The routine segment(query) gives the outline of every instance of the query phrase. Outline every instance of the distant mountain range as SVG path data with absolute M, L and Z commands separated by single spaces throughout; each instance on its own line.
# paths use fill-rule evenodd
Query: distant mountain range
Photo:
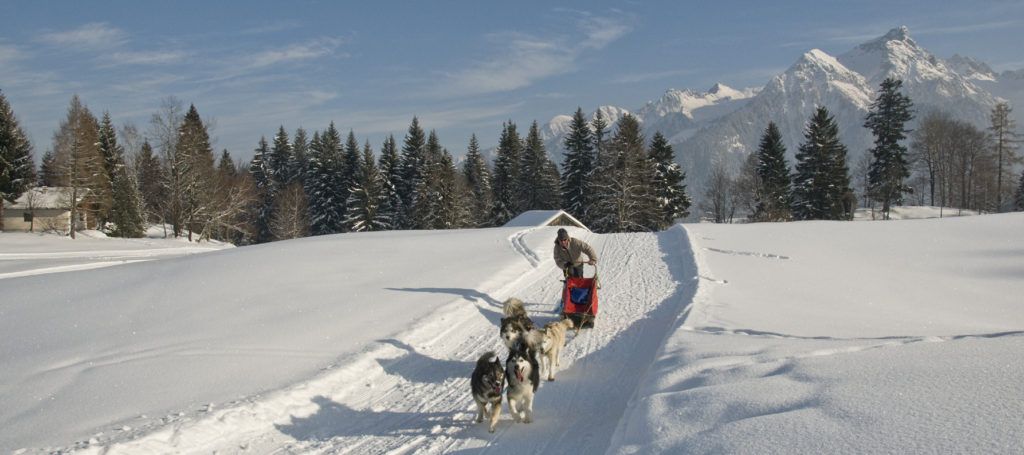
M 657 130 L 668 138 L 674 149 L 677 160 L 687 173 L 687 185 L 698 200 L 712 164 L 716 160 L 736 169 L 749 153 L 756 150 L 761 136 L 771 120 L 778 124 L 789 154 L 789 164 L 793 166 L 795 152 L 802 141 L 804 127 L 818 105 L 824 106 L 836 117 L 841 141 L 848 147 L 851 166 L 872 146 L 873 136 L 863 125 L 866 114 L 882 81 L 889 76 L 903 80 L 901 92 L 912 100 L 917 117 L 908 127 L 914 128 L 918 119 L 932 109 L 944 111 L 954 118 L 969 122 L 983 129 L 989 127 L 991 110 L 1001 98 L 1014 107 L 1024 104 L 1024 70 L 995 73 L 986 63 L 957 55 L 947 60 L 934 56 L 915 42 L 905 26 L 891 30 L 883 36 L 864 43 L 837 57 L 816 49 L 808 51 L 783 73 L 774 77 L 763 87 L 737 90 L 718 83 L 706 92 L 670 89 L 659 99 L 634 110 L 611 106 L 598 108 L 611 125 L 628 112 L 640 120 L 648 141 Z M 571 121 L 571 113 L 554 117 L 541 131 L 551 158 L 561 165 L 563 149 L 562 141 Z

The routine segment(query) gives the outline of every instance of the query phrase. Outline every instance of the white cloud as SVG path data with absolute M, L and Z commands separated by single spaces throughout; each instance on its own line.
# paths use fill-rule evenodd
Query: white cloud
M 250 62 L 248 68 L 259 68 L 273 65 L 282 62 L 313 59 L 333 54 L 336 48 L 340 45 L 342 41 L 336 38 L 322 38 L 307 43 L 295 44 L 284 48 L 267 50 L 247 57 Z
M 114 48 L 122 45 L 127 42 L 127 34 L 122 30 L 111 27 L 105 23 L 97 22 L 84 25 L 76 29 L 62 32 L 52 32 L 43 34 L 39 40 L 52 45 L 77 48 L 98 49 Z
M 577 21 L 577 33 L 583 37 L 540 37 L 521 34 L 492 34 L 490 41 L 509 43 L 495 53 L 499 56 L 467 68 L 447 73 L 446 79 L 438 91 L 442 96 L 490 93 L 514 90 L 546 78 L 573 72 L 578 69 L 577 60 L 585 52 L 599 50 L 630 32 L 631 28 L 618 18 L 608 17 L 596 17 L 587 13 L 578 13 L 584 17 Z
M 157 65 L 177 63 L 183 60 L 188 54 L 182 51 L 156 51 L 152 52 L 114 52 L 110 57 L 111 62 L 119 65 L 123 64 L 130 65 Z
M 512 41 L 502 56 L 457 73 L 450 74 L 449 89 L 462 93 L 488 93 L 512 90 L 529 85 L 536 80 L 570 72 L 575 69 L 575 53 L 572 49 L 563 47 L 553 43 L 523 38 Z

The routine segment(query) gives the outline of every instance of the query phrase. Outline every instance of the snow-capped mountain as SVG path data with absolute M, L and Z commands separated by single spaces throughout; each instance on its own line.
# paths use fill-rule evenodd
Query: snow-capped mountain
M 742 106 L 748 99 L 757 94 L 760 88 L 737 90 L 722 84 L 717 84 L 706 92 L 699 92 L 688 89 L 683 90 L 669 89 L 658 101 L 650 101 L 640 109 L 632 111 L 613 106 L 602 106 L 598 109 L 610 126 L 615 125 L 622 116 L 628 113 L 640 120 L 646 130 L 651 132 L 660 131 L 671 141 L 678 142 L 684 140 L 708 123 Z M 551 152 L 556 162 L 560 163 L 562 155 L 562 141 L 569 129 L 572 119 L 572 115 L 560 115 L 553 118 L 541 132 L 547 150 Z M 588 120 L 595 118 L 595 112 L 588 115 Z
M 901 92 L 912 100 L 917 118 L 907 126 L 914 129 L 917 120 L 931 110 L 940 110 L 982 128 L 988 127 L 991 109 L 1002 99 L 1010 101 L 1012 107 L 1024 104 L 1024 70 L 997 74 L 984 63 L 965 57 L 955 56 L 947 60 L 935 56 L 914 42 L 906 27 L 899 27 L 876 39 L 868 41 L 837 57 L 816 49 L 808 51 L 783 73 L 774 77 L 762 88 L 737 90 L 718 84 L 707 92 L 670 89 L 661 98 L 631 112 L 641 121 L 648 139 L 658 130 L 673 144 L 677 160 L 687 172 L 691 194 L 700 194 L 712 163 L 717 161 L 736 167 L 756 148 L 769 120 L 779 125 L 791 162 L 803 138 L 804 127 L 818 105 L 826 106 L 835 118 L 840 130 L 840 138 L 847 147 L 851 166 L 872 146 L 873 138 L 863 123 L 876 91 L 885 78 L 894 77 L 903 81 Z M 562 154 L 561 142 L 571 117 L 557 116 L 544 132 L 545 144 L 554 159 L 560 163 Z M 611 123 L 627 110 L 605 106 L 601 110 Z

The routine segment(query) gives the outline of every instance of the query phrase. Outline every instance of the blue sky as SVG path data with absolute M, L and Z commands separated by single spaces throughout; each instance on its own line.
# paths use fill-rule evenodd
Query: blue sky
M 719 82 L 737 88 L 761 86 L 814 47 L 836 56 L 901 24 L 920 45 L 943 59 L 957 53 L 984 61 L 998 71 L 1024 69 L 1024 1 L 742 1 L 698 2 L 675 1 L 501 2 L 479 1 L 169 1 L 0 1 L 0 88 L 32 140 L 37 161 L 52 145 L 52 136 L 65 116 L 74 93 L 98 116 L 108 111 L 118 126 L 129 122 L 145 133 L 164 99 L 172 96 L 194 106 L 211 127 L 216 152 L 226 148 L 236 160 L 249 160 L 261 136 L 271 139 L 282 124 L 291 136 L 299 126 L 311 134 L 333 123 L 345 134 L 353 130 L 360 143 L 368 141 L 376 151 L 389 133 L 401 141 L 414 115 L 426 131 L 435 130 L 442 144 L 455 156 L 462 155 L 472 133 L 484 148 L 496 145 L 503 121 L 514 121 L 524 135 L 534 119 L 543 125 L 556 115 L 608 104 L 635 110 L 670 88 L 704 90 Z

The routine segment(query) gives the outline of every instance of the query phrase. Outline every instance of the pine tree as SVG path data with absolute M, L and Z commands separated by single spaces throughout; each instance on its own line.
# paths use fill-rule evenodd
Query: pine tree
M 418 118 L 414 116 L 404 139 L 401 155 L 401 170 L 400 179 L 394 182 L 399 196 L 402 201 L 398 221 L 400 229 L 408 229 L 412 224 L 408 220 L 415 201 L 416 189 L 421 183 L 427 160 L 424 149 L 426 142 L 426 134 L 419 125 Z
M 287 166 L 287 170 L 288 178 L 284 180 L 288 184 L 295 182 L 302 183 L 308 161 L 309 147 L 309 141 L 305 130 L 301 127 L 296 130 L 293 141 L 291 159 Z
M 354 131 L 350 130 L 343 151 L 340 174 L 340 181 L 339 185 L 340 191 L 339 197 L 345 201 L 342 207 L 342 213 L 347 213 L 347 203 L 350 195 L 358 180 L 361 166 L 361 150 L 355 136 Z
M 492 191 L 490 179 L 490 173 L 480 152 L 477 137 L 473 134 L 468 145 L 463 170 L 463 175 L 470 192 L 470 200 L 468 209 L 472 227 L 488 227 L 490 222 L 490 210 L 492 203 Z
M 41 186 L 56 187 L 61 185 L 60 167 L 56 155 L 52 150 L 46 151 L 41 159 L 40 167 L 38 175 L 38 184 Z
M 653 138 L 648 155 L 653 167 L 653 175 L 652 190 L 660 212 L 659 223 L 653 228 L 660 231 L 668 228 L 679 218 L 689 217 L 690 198 L 683 183 L 686 175 L 675 161 L 674 151 L 666 138 L 660 132 L 656 132 Z
M 104 178 L 98 178 L 97 181 L 101 186 L 92 190 L 98 194 L 96 199 L 101 204 L 97 214 L 100 228 L 104 227 L 109 218 L 109 214 L 115 203 L 113 192 L 113 183 L 119 166 L 123 166 L 124 158 L 124 150 L 117 143 L 117 135 L 109 113 L 105 112 L 100 122 L 99 129 L 99 149 L 102 157 L 103 169 L 106 174 Z
M 295 177 L 291 174 L 294 151 L 287 132 L 282 125 L 274 138 L 272 147 L 268 158 L 267 167 L 270 172 L 269 178 L 272 182 L 273 192 L 271 199 L 287 185 Z
M 109 198 L 103 198 L 109 201 L 109 208 L 104 215 L 105 219 L 113 224 L 112 229 L 109 234 L 116 237 L 124 237 L 137 238 L 143 236 L 144 224 L 144 218 L 139 210 L 141 197 L 134 182 L 130 179 L 125 165 L 124 150 L 117 142 L 117 135 L 112 123 L 109 113 L 105 113 L 100 124 L 99 137 L 99 144 L 108 181 L 110 182 Z
M 13 202 L 32 186 L 33 182 L 36 178 L 32 156 L 32 147 L 4 95 L 0 90 L 0 230 L 3 230 L 3 209 L 5 201 Z
M 908 162 L 906 158 L 907 148 L 901 144 L 909 130 L 905 129 L 905 124 L 913 119 L 911 99 L 898 92 L 903 83 L 900 79 L 886 78 L 882 83 L 878 97 L 871 105 L 865 121 L 864 126 L 870 129 L 875 138 L 869 173 L 869 191 L 873 199 L 882 203 L 883 218 L 888 219 L 891 206 L 903 204 L 903 194 L 912 192 L 912 188 L 903 183 L 910 175 Z
M 1012 176 L 1012 169 L 1014 165 L 1020 162 L 1020 158 L 1015 153 L 1020 142 L 1019 135 L 1016 131 L 1016 123 L 1011 116 L 1012 109 L 1007 102 L 1001 101 L 992 109 L 990 117 L 991 124 L 989 128 L 993 151 L 996 159 L 996 196 L 995 205 L 996 211 L 1003 211 L 1003 176 Z
M 208 237 L 207 229 L 214 215 L 211 211 L 214 185 L 214 158 L 207 128 L 203 123 L 195 106 L 191 105 L 185 116 L 180 128 L 175 150 L 175 161 L 181 172 L 182 184 L 178 191 L 182 191 L 184 226 L 176 226 L 174 231 L 179 232 L 181 227 L 188 228 L 188 240 L 192 240 L 195 233 Z
M 382 194 L 380 211 L 381 217 L 388 220 L 389 224 L 385 229 L 399 229 L 405 220 L 402 201 L 397 189 L 401 180 L 401 161 L 398 151 L 396 141 L 393 135 L 389 135 L 382 146 L 381 152 L 378 162 L 378 169 L 381 179 L 381 190 Z
M 523 150 L 523 145 L 515 124 L 510 121 L 503 124 L 503 129 L 497 149 L 492 182 L 494 201 L 491 211 L 491 226 L 502 226 L 520 213 L 521 209 L 518 205 L 518 200 L 516 196 L 518 192 L 517 186 Z
M 255 240 L 258 244 L 274 240 L 270 226 L 273 215 L 272 208 L 276 191 L 273 179 L 274 171 L 273 164 L 273 154 L 265 137 L 261 137 L 254 152 L 254 158 L 250 161 L 249 172 L 253 179 L 257 195 L 258 204 L 254 221 L 256 234 Z
M 431 132 L 424 149 L 425 164 L 421 179 L 415 190 L 414 203 L 409 220 L 410 227 L 414 229 L 451 229 L 461 227 L 464 216 L 455 176 L 456 174 L 452 158 L 448 152 L 442 148 L 435 132 Z
M 535 210 L 547 210 L 558 209 L 561 205 L 561 194 L 557 169 L 548 157 L 539 133 L 538 125 L 535 120 L 531 126 L 524 145 L 516 185 L 516 205 L 520 211 Z M 552 178 L 551 171 L 553 167 L 556 175 Z
M 855 200 L 850 184 L 849 172 L 846 162 L 846 147 L 838 139 L 838 128 L 833 117 L 825 107 L 818 107 L 805 130 L 805 142 L 800 145 L 796 158 L 796 173 L 793 180 L 792 211 L 794 218 L 800 220 L 847 220 L 852 219 Z
M 383 194 L 381 190 L 381 178 L 370 145 L 367 141 L 363 149 L 358 171 L 355 176 L 346 206 L 347 210 L 346 226 L 347 230 L 354 232 L 376 231 L 388 229 L 390 225 L 390 220 L 384 217 L 380 211 Z
M 588 218 L 587 209 L 590 205 L 591 193 L 590 183 L 593 176 L 596 163 L 592 134 L 590 128 L 581 108 L 578 107 L 563 143 L 566 151 L 562 165 L 563 175 L 561 188 L 563 197 L 565 210 L 578 219 L 583 220 Z
M 143 236 L 145 223 L 144 216 L 138 209 L 140 207 L 139 200 L 141 196 L 131 181 L 124 165 L 117 165 L 114 172 L 113 189 L 113 197 L 114 203 L 110 212 L 109 219 L 113 225 L 110 235 L 115 237 L 138 238 Z
M 340 173 L 342 148 L 340 135 L 332 122 L 328 128 L 323 134 L 315 133 L 310 145 L 309 167 L 306 176 L 306 192 L 311 226 L 310 231 L 311 235 L 322 235 L 342 232 L 342 224 L 344 220 L 343 204 L 337 200 L 340 194 L 338 177 Z
M 149 221 L 155 223 L 163 221 L 161 208 L 162 202 L 166 200 L 166 191 L 164 169 L 161 165 L 159 158 L 154 153 L 152 146 L 148 141 L 144 141 L 135 160 L 137 168 L 136 173 L 138 180 L 138 188 L 143 201 L 144 213 L 144 218 Z
M 755 210 L 752 218 L 757 221 L 788 221 L 791 216 L 791 195 L 792 179 L 786 157 L 786 149 L 780 132 L 775 122 L 770 122 L 763 135 L 757 153 L 756 172 L 759 182 L 759 188 L 760 192 Z
M 598 215 L 591 226 L 600 232 L 637 232 L 654 230 L 661 222 L 661 217 L 652 188 L 654 177 L 654 167 L 649 159 L 644 145 L 645 141 L 637 118 L 627 114 L 618 122 L 618 129 L 609 142 L 607 151 L 602 153 L 600 165 L 596 178 L 597 182 L 595 207 Z

